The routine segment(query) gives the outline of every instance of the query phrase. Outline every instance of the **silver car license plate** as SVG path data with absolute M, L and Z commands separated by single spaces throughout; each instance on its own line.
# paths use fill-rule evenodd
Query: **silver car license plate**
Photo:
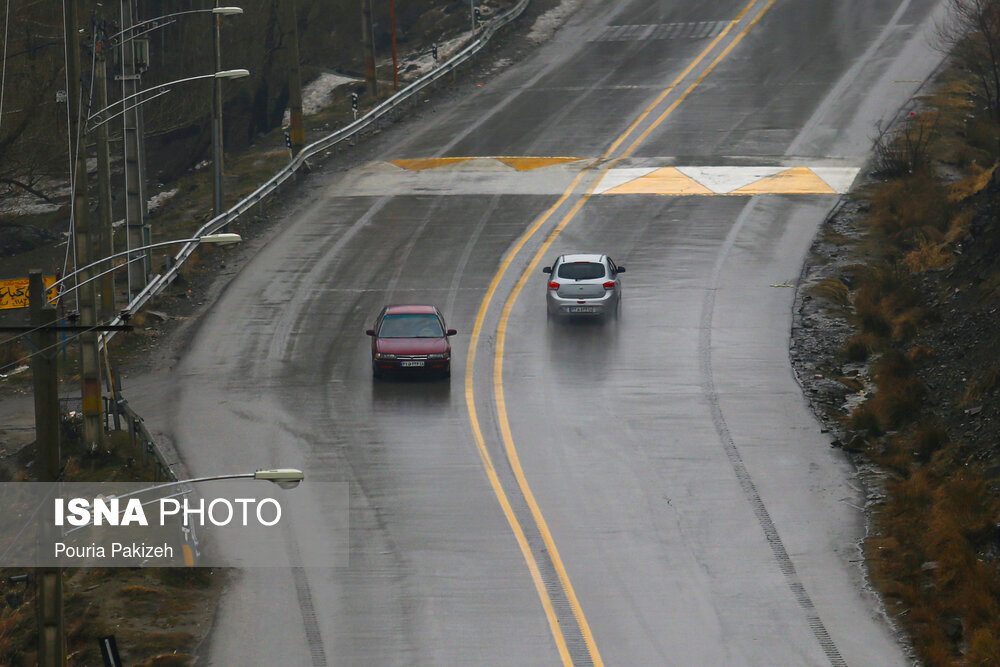
M 400 367 L 423 367 L 426 363 L 422 360 L 404 360 L 400 362 Z
M 595 308 L 591 306 L 584 306 L 580 307 L 569 307 L 567 312 L 574 313 L 591 313 L 595 312 Z

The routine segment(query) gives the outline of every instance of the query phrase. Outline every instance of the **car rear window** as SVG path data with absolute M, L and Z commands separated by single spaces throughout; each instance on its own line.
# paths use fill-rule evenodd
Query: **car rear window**
M 427 313 L 405 313 L 403 314 L 387 314 L 383 319 L 378 335 L 385 338 L 429 338 L 444 337 L 444 332 L 439 319 L 436 315 Z
M 575 262 L 561 264 L 558 271 L 558 277 L 575 280 L 592 279 L 601 278 L 605 276 L 605 268 L 603 264 L 592 262 Z

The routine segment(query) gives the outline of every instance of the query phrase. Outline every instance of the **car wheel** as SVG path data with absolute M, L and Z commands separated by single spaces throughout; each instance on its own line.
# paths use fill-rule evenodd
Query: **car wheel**
M 375 366 L 373 364 L 372 370 L 372 374 L 374 379 L 380 379 L 383 377 L 383 373 Z
M 444 380 L 451 377 L 451 370 L 450 365 L 444 369 L 441 374 L 441 376 Z

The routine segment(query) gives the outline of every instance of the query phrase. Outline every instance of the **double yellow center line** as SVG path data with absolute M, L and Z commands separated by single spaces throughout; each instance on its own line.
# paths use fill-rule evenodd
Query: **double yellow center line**
M 466 402 L 476 446 L 489 481 L 514 534 L 528 568 L 563 663 L 571 666 L 572 658 L 539 567 L 522 526 L 499 479 L 480 426 L 475 400 L 474 378 L 476 355 L 487 311 L 495 296 L 499 283 L 526 244 L 550 218 L 571 196 L 586 174 L 612 156 L 636 129 L 652 115 L 657 108 L 713 51 L 762 0 L 752 0 L 636 119 L 611 145 L 599 160 L 582 170 L 556 202 L 528 228 L 505 257 L 490 283 L 479 307 L 470 340 L 465 375 Z M 588 200 L 601 179 L 596 177 L 589 188 L 562 218 L 538 250 L 505 301 L 497 329 L 493 368 L 493 384 L 497 417 L 507 459 L 536 527 L 542 538 L 594 665 L 603 665 L 599 650 L 548 527 L 524 474 L 510 429 L 503 387 L 503 362 L 507 325 L 512 308 L 524 286 L 553 242 Z M 769 0 L 750 22 L 742 29 L 688 87 L 642 131 L 620 155 L 601 169 L 600 176 L 632 154 L 651 132 L 669 116 L 736 46 L 777 0 Z

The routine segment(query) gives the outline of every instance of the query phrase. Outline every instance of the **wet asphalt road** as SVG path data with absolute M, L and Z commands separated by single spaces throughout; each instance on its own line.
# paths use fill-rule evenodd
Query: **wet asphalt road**
M 225 598 L 205 653 L 211 664 L 656 664 L 903 664 L 906 659 L 863 588 L 856 544 L 863 532 L 860 495 L 845 459 L 832 449 L 803 402 L 787 358 L 793 288 L 807 245 L 837 196 L 776 185 L 760 196 L 679 196 L 600 191 L 610 169 L 633 169 L 628 178 L 670 167 L 861 167 L 876 119 L 892 117 L 941 59 L 925 41 L 936 2 L 864 0 L 586 2 L 551 41 L 515 65 L 495 72 L 372 140 L 355 169 L 311 174 L 278 234 L 233 278 L 199 328 L 163 391 L 130 398 L 155 429 L 170 437 L 194 475 L 273 466 L 303 467 L 309 480 L 351 482 L 350 563 L 331 568 L 247 570 Z M 451 382 L 372 381 L 365 330 L 383 304 L 434 302 L 456 329 Z M 566 251 L 604 251 L 626 268 L 622 319 L 604 324 L 547 322 L 540 267 Z M 492 156 L 572 157 L 551 163 L 484 160 L 392 164 L 391 160 Z M 315 516 L 293 528 L 299 541 L 325 529 Z M 639 191 L 672 192 L 661 178 Z

